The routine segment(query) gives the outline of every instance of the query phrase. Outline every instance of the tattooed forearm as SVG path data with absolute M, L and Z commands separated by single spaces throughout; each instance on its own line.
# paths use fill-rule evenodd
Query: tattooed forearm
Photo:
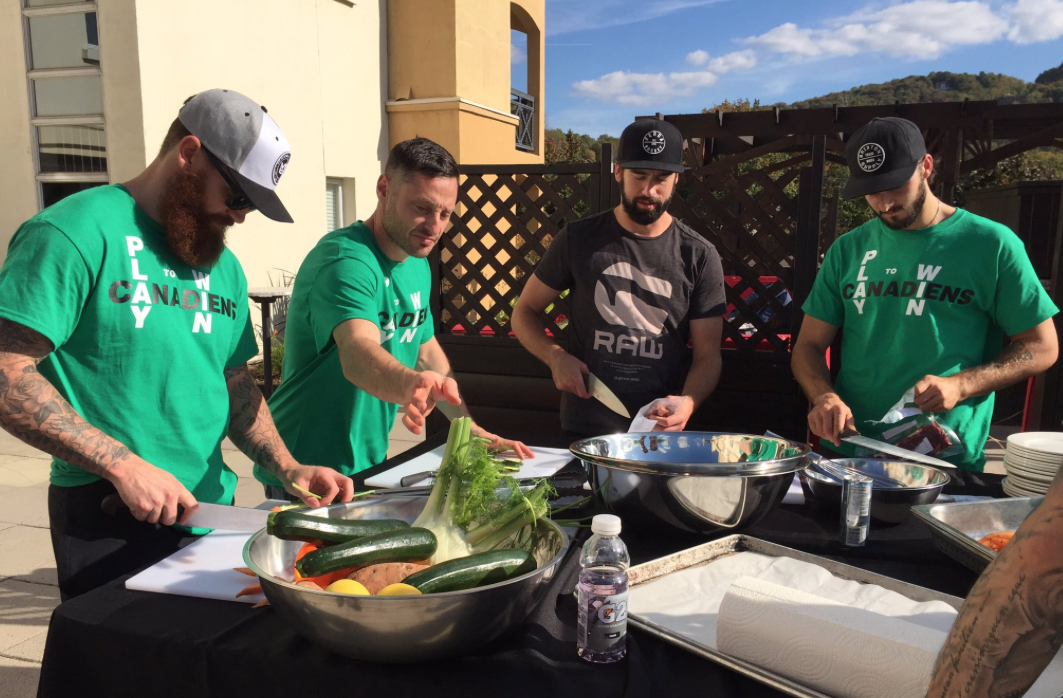
M 1000 352 L 992 361 L 988 363 L 988 367 L 1003 368 L 1016 364 L 1033 361 L 1034 357 L 1026 343 L 1021 341 L 1013 341 Z
M 1005 698 L 1024 695 L 1063 644 L 1063 562 L 1058 555 L 1063 539 L 1063 476 L 1061 472 L 1046 497 L 1044 503 L 1032 514 L 972 589 L 943 648 L 928 695 L 932 698 L 951 696 L 986 696 L 992 698 Z
M 275 475 L 292 459 L 276 428 L 263 396 L 244 364 L 227 370 L 225 374 L 230 400 L 230 417 L 228 434 L 233 443 L 254 462 Z
M 127 447 L 85 421 L 45 377 L 37 371 L 37 363 L 52 351 L 52 345 L 44 336 L 17 323 L 0 319 L 0 426 L 30 445 L 96 475 L 104 476 L 110 468 L 130 455 Z

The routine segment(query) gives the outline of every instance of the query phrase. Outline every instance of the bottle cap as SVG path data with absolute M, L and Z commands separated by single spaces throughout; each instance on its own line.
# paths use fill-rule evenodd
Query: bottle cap
M 594 515 L 591 525 L 592 533 L 598 535 L 616 536 L 620 534 L 621 530 L 621 521 L 618 516 L 607 514 Z

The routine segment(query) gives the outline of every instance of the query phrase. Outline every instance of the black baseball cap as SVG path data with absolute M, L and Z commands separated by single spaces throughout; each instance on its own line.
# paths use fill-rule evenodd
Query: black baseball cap
M 237 183 L 258 210 L 271 219 L 280 222 L 294 222 L 275 191 L 290 159 L 290 146 L 279 127 L 267 113 L 266 109 L 247 97 L 233 90 L 213 89 L 195 95 L 179 111 L 178 118 L 191 134 L 199 138 L 204 148 L 229 168 Z
M 852 199 L 898 188 L 910 179 L 920 161 L 927 153 L 922 133 L 915 123 L 899 117 L 883 117 L 874 119 L 853 133 L 846 145 L 845 152 L 850 175 L 842 193 L 843 198 Z
M 665 121 L 653 118 L 637 120 L 624 129 L 620 137 L 617 162 L 621 168 L 655 170 L 682 173 L 685 169 L 683 163 L 683 138 L 677 127 Z

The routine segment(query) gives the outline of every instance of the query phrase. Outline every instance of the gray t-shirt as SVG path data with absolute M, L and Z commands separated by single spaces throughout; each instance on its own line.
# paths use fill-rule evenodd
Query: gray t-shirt
M 619 397 L 633 416 L 646 402 L 681 391 L 688 365 L 689 321 L 723 315 L 726 310 L 722 266 L 714 245 L 677 220 L 660 236 L 648 238 L 637 236 L 622 228 L 611 210 L 567 225 L 554 239 L 533 273 L 547 286 L 558 291 L 570 289 L 569 301 L 568 351 L 582 362 Z M 583 400 L 568 392 L 562 395 L 561 424 L 565 430 L 589 435 L 626 431 L 630 422 L 593 399 Z

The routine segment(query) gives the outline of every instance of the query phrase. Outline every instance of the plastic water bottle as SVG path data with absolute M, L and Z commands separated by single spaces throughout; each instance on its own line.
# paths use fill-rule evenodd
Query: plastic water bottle
M 842 545 L 849 547 L 862 547 L 866 544 L 866 540 L 869 532 L 871 495 L 872 491 L 872 480 L 859 476 L 846 476 L 842 482 L 841 530 L 840 535 Z
M 627 569 L 630 564 L 628 550 L 619 537 L 621 522 L 618 516 L 604 514 L 593 516 L 591 527 L 593 535 L 583 546 L 580 560 L 581 568 L 578 587 L 578 621 L 577 642 L 578 654 L 585 660 L 595 663 L 608 663 L 618 661 L 626 655 L 626 639 L 628 584 Z

